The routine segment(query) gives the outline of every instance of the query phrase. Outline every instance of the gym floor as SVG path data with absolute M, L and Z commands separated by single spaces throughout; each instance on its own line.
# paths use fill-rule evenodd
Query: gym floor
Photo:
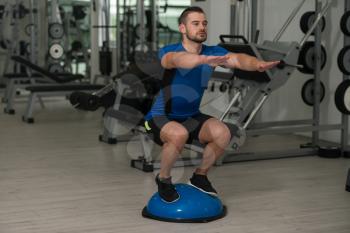
M 204 224 L 187 224 L 167 223 L 144 219 L 141 215 L 141 210 L 155 190 L 154 173 L 146 173 L 130 168 L 129 163 L 130 157 L 138 155 L 138 142 L 122 143 L 116 146 L 98 142 L 97 137 L 102 128 L 101 112 L 86 113 L 77 111 L 61 98 L 53 98 L 45 101 L 46 109 L 34 113 L 36 123 L 32 125 L 23 123 L 20 119 L 24 109 L 24 102 L 17 104 L 17 113 L 13 116 L 0 113 L 0 233 L 78 233 L 96 232 L 101 233 L 140 232 L 196 232 L 283 233 L 301 232 L 308 233 L 350 233 L 350 193 L 345 191 L 345 182 L 347 170 L 350 166 L 350 159 L 325 159 L 314 156 L 227 164 L 213 169 L 210 178 L 220 193 L 222 200 L 228 208 L 228 215 L 220 220 Z M 174 168 L 174 181 L 186 183 L 194 168 Z

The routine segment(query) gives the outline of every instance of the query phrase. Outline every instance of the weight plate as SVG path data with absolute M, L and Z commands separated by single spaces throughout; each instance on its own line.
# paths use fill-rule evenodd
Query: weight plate
M 49 30 L 49 36 L 54 39 L 61 39 L 64 35 L 64 29 L 62 24 L 56 23 L 52 23 L 51 25 L 50 23 Z
M 147 53 L 145 52 L 149 51 L 149 47 L 145 44 L 143 46 L 140 44 L 136 44 L 134 48 L 134 50 L 138 52 L 142 52 Z
M 27 24 L 24 29 L 26 35 L 29 36 L 31 35 L 31 30 L 33 26 L 34 28 L 34 24 Z
M 49 66 L 49 72 L 52 73 L 64 73 L 64 68 L 59 64 L 52 64 L 50 65 Z
M 339 69 L 346 75 L 350 75 L 350 46 L 347 46 L 342 49 L 341 50 L 338 55 L 338 59 L 337 60 Z
M 134 31 L 136 38 L 140 39 L 141 37 L 141 28 L 140 24 L 137 24 L 134 29 Z M 144 30 L 144 37 L 146 38 L 150 36 L 150 29 L 147 27 L 145 27 Z
M 63 56 L 64 52 L 64 51 L 63 47 L 59 44 L 52 44 L 49 50 L 49 52 L 50 56 L 54 59 L 59 59 Z
M 302 65 L 304 67 L 302 68 L 298 68 L 299 71 L 303 73 L 309 74 L 313 74 L 314 73 L 315 65 L 315 43 L 312 41 L 307 41 L 303 46 L 300 52 L 298 60 L 298 64 Z M 323 69 L 326 63 L 327 59 L 327 54 L 325 49 L 323 45 L 321 45 L 321 70 Z
M 345 12 L 341 18 L 340 25 L 342 31 L 345 35 L 350 36 L 350 11 L 346 11 L 348 12 Z
M 310 29 L 313 24 L 315 20 L 315 12 L 313 11 L 308 11 L 310 12 L 305 12 L 302 16 L 300 20 L 300 28 L 302 32 L 306 34 L 309 29 Z M 319 22 L 321 25 L 321 31 L 323 32 L 325 28 L 326 24 L 325 16 L 324 18 L 323 16 L 320 22 Z M 313 36 L 314 32 L 314 30 L 312 33 Z
M 334 100 L 335 100 L 335 104 L 337 108 L 341 113 L 345 114 L 350 115 L 350 80 L 345 80 L 341 83 L 340 83 L 336 90 Z
M 305 104 L 312 106 L 314 105 L 314 79 L 308 79 L 304 84 L 302 88 L 302 93 L 301 91 L 302 98 Z M 320 102 L 322 102 L 324 98 L 325 94 L 325 88 L 323 83 L 321 82 L 320 81 L 321 86 L 320 91 Z

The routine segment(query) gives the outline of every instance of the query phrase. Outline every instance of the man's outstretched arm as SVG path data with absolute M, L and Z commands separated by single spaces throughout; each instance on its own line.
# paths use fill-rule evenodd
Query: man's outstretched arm
M 279 64 L 279 61 L 268 61 L 270 62 L 259 60 L 252 56 L 246 54 L 238 53 L 229 53 L 227 56 L 229 57 L 226 62 L 227 63 L 221 64 L 224 66 L 228 68 L 237 68 L 242 70 L 253 71 L 259 71 L 261 72 L 274 67 L 278 64 Z
M 177 68 L 181 68 L 190 69 L 195 67 L 199 65 L 206 64 L 213 66 L 216 66 L 221 64 L 225 64 L 229 58 L 228 56 L 209 56 L 201 55 L 185 52 L 170 52 L 166 54 L 162 58 L 161 62 L 162 66 L 167 69 Z

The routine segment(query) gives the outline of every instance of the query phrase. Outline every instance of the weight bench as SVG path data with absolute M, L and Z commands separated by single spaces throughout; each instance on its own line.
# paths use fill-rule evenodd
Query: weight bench
M 231 134 L 233 138 L 227 152 L 235 151 L 245 142 L 246 136 L 246 130 L 259 110 L 260 110 L 270 93 L 277 89 L 286 83 L 292 72 L 296 69 L 299 53 L 299 47 L 297 42 L 276 42 L 266 41 L 260 45 L 249 43 L 245 40 L 241 43 L 228 43 L 224 41 L 227 37 L 231 38 L 234 36 L 226 36 L 224 35 L 220 37 L 222 43 L 219 45 L 230 51 L 235 52 L 245 53 L 267 61 L 276 60 L 281 60 L 281 65 L 265 72 L 257 72 L 245 71 L 237 69 L 233 70 L 234 77 L 231 101 L 218 120 L 225 121 L 230 127 Z M 143 118 L 143 113 L 135 111 L 128 111 L 128 109 L 121 109 L 120 99 L 117 95 L 114 106 L 106 111 L 105 116 L 107 123 L 109 118 L 118 120 L 112 124 L 106 123 L 104 132 L 100 139 L 112 143 L 110 139 L 117 138 L 113 133 L 113 127 L 118 124 L 129 127 L 133 133 L 138 135 L 141 142 L 142 154 L 138 159 L 131 160 L 131 166 L 147 172 L 149 172 L 160 167 L 160 161 L 152 155 L 153 143 L 140 124 Z M 196 165 L 200 163 L 200 153 L 202 153 L 203 146 L 196 142 L 194 144 L 185 146 L 198 154 L 195 158 L 182 158 L 177 161 L 175 166 L 181 166 Z M 217 165 L 232 161 L 226 152 Z M 122 135 L 117 137 L 122 138 L 121 136 L 126 136 L 124 139 L 130 138 L 130 135 Z M 117 91 L 115 93 L 122 93 Z
M 39 82 L 45 82 L 42 75 L 35 73 L 33 73 L 30 78 L 27 73 L 7 73 L 3 75 L 3 77 L 6 81 L 6 86 L 4 94 L 2 98 L 2 103 L 5 103 L 6 105 L 4 109 L 4 113 L 11 114 L 15 114 L 14 105 L 14 100 L 17 88 L 25 87 L 31 84 Z
M 17 62 L 38 73 L 47 79 L 48 83 L 46 84 L 39 84 L 29 85 L 24 89 L 30 92 L 28 101 L 26 111 L 22 118 L 23 121 L 29 123 L 34 123 L 33 113 L 34 109 L 34 104 L 38 97 L 51 96 L 64 96 L 69 94 L 75 91 L 86 91 L 90 92 L 101 89 L 104 85 L 94 85 L 87 83 L 82 83 L 83 75 L 76 75 L 68 73 L 58 74 L 51 73 L 44 69 L 19 56 L 12 56 L 12 59 Z
M 70 94 L 75 91 L 85 91 L 92 92 L 102 88 L 103 86 L 104 85 L 99 85 L 83 84 L 75 85 L 69 84 L 66 84 L 62 85 L 39 85 L 29 86 L 25 88 L 28 92 L 29 90 L 30 94 L 27 104 L 26 111 L 22 118 L 23 121 L 29 123 L 34 123 L 33 113 L 34 109 L 34 105 L 38 97 L 57 96 L 65 96 Z

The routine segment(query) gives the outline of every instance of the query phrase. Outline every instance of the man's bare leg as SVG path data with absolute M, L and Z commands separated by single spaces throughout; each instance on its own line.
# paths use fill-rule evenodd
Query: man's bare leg
M 171 170 L 179 155 L 181 153 L 188 138 L 188 133 L 186 129 L 180 124 L 174 121 L 171 121 L 164 125 L 160 133 L 160 138 L 164 144 L 163 145 L 161 153 L 161 166 L 159 174 L 159 178 L 169 178 L 171 175 Z
M 203 125 L 200 131 L 199 135 L 199 139 L 201 143 L 208 143 L 204 150 L 203 154 L 203 158 L 200 166 L 196 169 L 196 173 L 199 174 L 206 175 L 208 171 L 215 163 L 219 157 L 223 154 L 231 139 L 231 135 L 228 127 L 222 122 L 214 118 L 209 118 Z

